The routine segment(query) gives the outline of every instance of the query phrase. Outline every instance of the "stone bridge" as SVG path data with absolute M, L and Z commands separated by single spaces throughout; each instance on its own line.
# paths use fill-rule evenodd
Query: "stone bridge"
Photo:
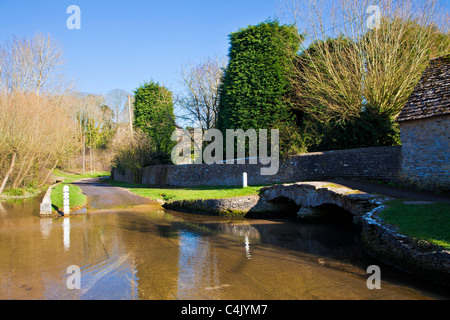
M 276 185 L 262 188 L 259 195 L 244 196 L 224 199 L 194 200 L 184 200 L 170 201 L 163 204 L 166 209 L 181 211 L 227 216 L 266 217 L 276 217 L 282 214 L 296 214 L 301 221 L 313 218 L 322 218 L 326 219 L 341 218 L 338 214 L 345 210 L 346 215 L 352 218 L 354 223 L 360 223 L 363 215 L 384 203 L 389 198 L 366 193 L 329 182 L 299 182 L 299 183 Z
M 269 203 L 280 202 L 288 200 L 293 202 L 299 207 L 298 216 L 301 219 L 314 217 L 321 214 L 320 208 L 324 206 L 330 205 L 339 207 L 352 214 L 354 223 L 360 223 L 362 216 L 366 213 L 383 204 L 389 198 L 382 196 L 363 192 L 329 182 L 299 182 L 299 183 L 276 185 L 262 188 L 260 194 L 260 198 Z

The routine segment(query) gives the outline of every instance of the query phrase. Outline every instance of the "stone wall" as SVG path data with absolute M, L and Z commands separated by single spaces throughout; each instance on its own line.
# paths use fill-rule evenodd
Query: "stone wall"
M 403 159 L 402 166 L 402 180 L 404 184 L 408 184 L 428 190 L 448 193 L 450 190 L 450 115 L 445 116 L 433 117 L 424 119 L 401 122 L 401 135 Z
M 150 185 L 164 185 L 180 187 L 207 186 L 242 186 L 242 172 L 248 172 L 248 185 L 268 185 L 278 183 L 286 183 L 304 181 L 316 181 L 334 179 L 381 180 L 387 182 L 398 182 L 401 169 L 401 147 L 376 147 L 372 148 L 353 149 L 304 154 L 290 158 L 286 161 L 281 163 L 278 173 L 272 176 L 261 176 L 260 171 L 262 165 L 239 164 L 191 165 L 160 165 L 148 167 L 143 170 L 142 183 Z M 132 183 L 134 178 L 130 172 L 122 172 L 117 168 L 113 168 L 112 175 L 114 180 Z

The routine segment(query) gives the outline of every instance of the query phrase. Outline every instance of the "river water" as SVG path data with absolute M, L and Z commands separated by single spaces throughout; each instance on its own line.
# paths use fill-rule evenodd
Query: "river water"
M 206 299 L 236 300 L 367 299 L 449 299 L 450 295 L 440 288 L 417 280 L 413 277 L 393 269 L 367 256 L 361 248 L 359 230 L 348 223 L 318 224 L 301 224 L 292 219 L 265 220 L 231 219 L 167 211 L 155 204 L 129 208 L 101 210 L 82 216 L 39 218 L 39 202 L 35 200 L 19 200 L 15 202 L 0 202 L 0 299 L 80 299 L 84 300 L 97 299 L 193 300 Z M 366 283 L 369 276 L 366 272 L 369 265 L 378 265 L 381 269 L 381 289 L 369 290 Z M 67 273 L 71 265 L 80 269 L 80 289 L 69 289 L 73 273 Z

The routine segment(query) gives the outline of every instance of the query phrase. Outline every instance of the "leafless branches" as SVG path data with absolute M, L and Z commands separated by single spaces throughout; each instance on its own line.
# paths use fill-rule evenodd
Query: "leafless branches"
M 0 46 L 0 54 L 1 78 L 3 86 L 8 94 L 16 92 L 26 93 L 33 92 L 38 96 L 44 93 L 60 93 L 71 85 L 63 78 L 62 69 L 64 62 L 62 56 L 63 52 L 59 44 L 49 36 L 38 32 L 32 38 L 23 38 L 13 37 Z
M 50 37 L 37 32 L 33 37 L 20 39 L 15 36 L 0 45 L 0 175 L 0 194 L 8 187 L 15 188 L 31 184 L 35 186 L 42 185 L 48 177 L 50 172 L 76 150 L 76 128 L 65 107 L 67 93 L 70 89 L 70 84 L 65 78 L 61 68 L 63 64 L 61 47 Z
M 114 154 L 114 164 L 116 167 L 129 169 L 133 174 L 135 183 L 141 183 L 143 168 L 151 162 L 152 157 L 156 155 L 152 150 L 152 143 L 149 136 L 145 133 L 138 129 L 132 132 L 131 132 L 124 127 L 118 129 L 113 142 L 112 147 Z
M 318 0 L 288 0 L 284 2 L 284 12 L 306 37 L 301 58 L 295 66 L 297 70 L 296 75 L 292 80 L 295 90 L 297 108 L 323 121 L 333 120 L 348 120 L 358 116 L 363 108 L 369 108 L 374 112 L 395 118 L 400 111 L 431 58 L 450 52 L 450 37 L 448 26 L 443 23 L 445 17 L 440 14 L 437 0 L 420 1 L 398 0 L 349 0 L 330 1 Z M 367 20 L 371 17 L 367 10 L 372 5 L 377 5 L 381 12 L 380 24 L 375 28 L 368 28 Z
M 119 124 L 128 120 L 128 112 L 127 108 L 128 98 L 129 93 L 125 90 L 121 89 L 116 89 L 109 92 L 106 97 L 106 102 L 110 108 L 114 111 L 116 123 Z
M 218 90 L 221 82 L 224 69 L 226 66 L 226 58 L 208 58 L 198 64 L 188 64 L 183 67 L 181 73 L 182 84 L 185 92 L 178 99 L 178 104 L 182 112 L 180 118 L 188 123 L 192 126 L 200 127 L 206 130 L 214 128 L 217 118 L 217 111 L 219 100 L 219 94 Z
M 46 97 L 38 97 L 34 94 L 14 93 L 10 97 L 2 96 L 0 107 L 0 169 L 2 180 L 0 188 L 0 195 L 8 183 L 13 188 L 18 188 L 26 179 L 28 184 L 34 179 L 44 178 L 42 174 L 46 169 L 54 169 L 56 165 L 73 153 L 76 147 L 75 138 L 75 125 L 61 108 L 52 104 Z

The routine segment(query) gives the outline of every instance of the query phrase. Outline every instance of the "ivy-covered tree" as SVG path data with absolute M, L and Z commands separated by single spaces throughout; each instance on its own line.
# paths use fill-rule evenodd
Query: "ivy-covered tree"
M 135 90 L 134 113 L 134 127 L 139 128 L 149 136 L 151 140 L 154 153 L 160 153 L 160 159 L 164 162 L 169 162 L 171 151 L 175 143 L 171 139 L 171 135 L 175 128 L 173 101 L 172 92 L 155 82 L 151 81 L 144 84 Z
M 250 26 L 230 35 L 229 61 L 220 90 L 220 100 L 218 110 L 218 121 L 217 126 L 220 130 L 231 129 L 255 130 L 264 129 L 280 128 L 280 136 L 283 137 L 282 128 L 295 126 L 294 115 L 289 104 L 290 86 L 290 74 L 292 70 L 292 65 L 303 37 L 299 35 L 295 26 L 281 25 L 276 21 L 269 21 L 254 26 Z

